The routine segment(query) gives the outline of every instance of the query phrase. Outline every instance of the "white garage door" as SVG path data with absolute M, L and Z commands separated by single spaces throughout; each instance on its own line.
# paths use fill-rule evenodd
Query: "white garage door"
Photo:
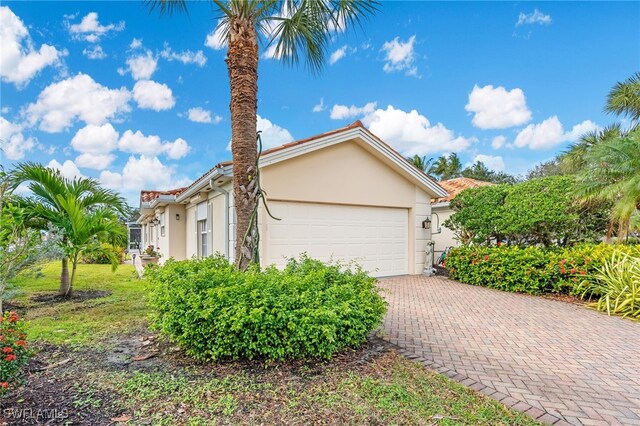
M 266 252 L 267 264 L 285 265 L 285 257 L 295 257 L 304 252 L 322 261 L 336 260 L 355 261 L 374 276 L 384 276 L 408 274 L 408 210 L 400 208 L 369 207 L 287 202 L 271 202 L 269 206 L 275 216 L 283 220 L 279 221 L 267 218 Z

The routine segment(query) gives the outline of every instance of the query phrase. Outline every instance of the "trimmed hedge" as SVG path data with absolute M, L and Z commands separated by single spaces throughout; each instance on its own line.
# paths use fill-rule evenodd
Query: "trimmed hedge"
M 221 256 L 181 261 L 169 260 L 161 267 L 151 267 L 144 274 L 150 285 L 151 324 L 187 351 L 188 355 L 201 360 L 260 358 L 271 360 L 314 357 L 326 358 L 346 347 L 354 347 L 364 342 L 370 332 L 381 324 L 386 310 L 386 304 L 378 293 L 375 280 L 359 269 L 353 271 L 338 265 L 330 265 L 305 257 L 290 260 L 283 271 L 272 266 L 260 272 L 256 267 L 242 273 Z
M 573 247 L 565 248 L 554 248 L 507 246 L 478 246 L 454 248 L 447 256 L 445 263 L 451 278 L 464 283 L 509 291 L 533 294 L 550 293 L 571 293 L 577 295 L 583 294 L 580 285 L 584 280 L 589 280 L 604 263 L 612 257 L 614 251 L 620 251 L 636 257 L 640 256 L 640 245 L 581 244 Z

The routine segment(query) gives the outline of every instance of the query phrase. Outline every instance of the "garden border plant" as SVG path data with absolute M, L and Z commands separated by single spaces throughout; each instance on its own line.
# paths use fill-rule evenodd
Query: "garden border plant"
M 150 267 L 144 275 L 150 286 L 151 325 L 186 350 L 187 354 L 201 360 L 236 359 L 240 358 L 274 360 L 305 358 L 328 358 L 340 350 L 362 344 L 373 330 L 382 324 L 387 304 L 380 295 L 375 280 L 358 267 L 352 269 L 340 264 L 325 264 L 304 255 L 297 259 L 290 259 L 283 271 L 272 266 L 260 271 L 256 265 L 243 272 L 237 269 L 219 254 L 209 258 L 180 261 L 169 259 L 162 267 Z

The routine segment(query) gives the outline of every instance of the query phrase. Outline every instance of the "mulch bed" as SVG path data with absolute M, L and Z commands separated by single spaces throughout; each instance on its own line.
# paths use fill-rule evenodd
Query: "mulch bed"
M 88 290 L 78 290 L 73 292 L 71 296 L 64 296 L 57 293 L 40 293 L 30 298 L 32 301 L 45 304 L 51 304 L 70 301 L 78 302 L 105 297 L 112 293 L 108 291 Z

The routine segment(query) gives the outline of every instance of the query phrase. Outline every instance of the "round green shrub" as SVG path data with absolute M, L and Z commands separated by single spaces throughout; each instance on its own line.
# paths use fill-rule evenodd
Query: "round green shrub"
M 378 292 L 375 280 L 359 269 L 351 270 L 340 265 L 328 265 L 304 256 L 299 259 L 291 259 L 283 271 L 270 267 L 262 271 L 252 268 L 245 272 L 239 271 L 221 256 L 181 261 L 169 260 L 161 267 L 149 268 L 144 274 L 150 285 L 151 324 L 184 349 L 189 355 L 202 360 L 257 358 L 272 360 L 315 357 L 328 357 L 346 347 L 354 347 L 364 342 L 371 331 L 381 324 L 386 310 L 386 304 Z

